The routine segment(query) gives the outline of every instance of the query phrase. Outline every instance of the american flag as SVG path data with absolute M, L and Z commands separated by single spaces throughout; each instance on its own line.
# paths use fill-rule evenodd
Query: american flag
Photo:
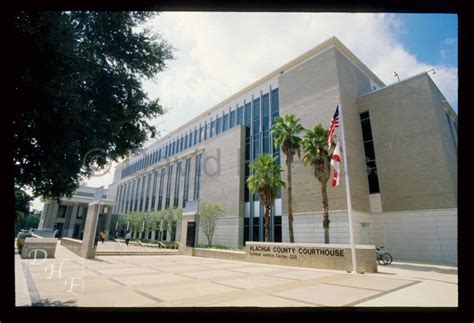
M 339 183 L 340 175 L 340 163 L 341 159 L 340 146 L 339 142 L 337 139 L 336 146 L 331 159 L 331 165 L 334 169 L 332 181 L 332 187 L 336 187 Z
M 339 105 L 337 105 L 335 113 L 331 121 L 330 120 L 330 125 L 328 130 L 327 132 L 328 144 L 329 148 L 330 148 L 333 142 L 333 137 L 335 129 L 335 128 L 339 127 Z

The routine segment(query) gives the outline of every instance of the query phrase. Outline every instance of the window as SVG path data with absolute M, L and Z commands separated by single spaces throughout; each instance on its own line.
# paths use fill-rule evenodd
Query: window
M 244 200 L 245 202 L 249 202 L 249 195 L 250 193 L 247 185 L 245 185 L 244 188 Z M 250 174 L 249 161 L 245 162 L 245 183 Z
M 234 110 L 230 112 L 229 123 L 229 128 L 231 128 L 235 126 L 235 120 L 236 114 L 236 110 Z
M 195 128 L 194 133 L 194 138 L 193 145 L 196 145 L 197 141 L 198 132 L 197 128 Z
M 369 193 L 371 194 L 380 192 L 377 170 L 376 162 L 375 153 L 371 128 L 369 112 L 368 111 L 360 114 L 364 147 L 366 158 L 366 162 L 368 178 L 369 188 Z
M 133 201 L 135 189 L 136 184 L 136 180 L 135 179 L 132 183 L 132 187 L 131 192 L 129 199 L 130 203 L 129 209 L 126 211 L 132 211 L 133 209 Z
M 237 108 L 237 117 L 236 124 L 239 125 L 243 123 L 243 106 L 241 106 Z
M 270 121 L 269 100 L 269 94 L 267 93 L 262 96 L 262 127 L 263 131 L 269 130 L 270 126 Z
M 78 219 L 82 219 L 83 217 L 83 212 L 84 208 L 80 206 L 77 206 L 76 218 Z
M 190 172 L 191 158 L 187 158 L 185 162 L 185 168 L 184 185 L 183 202 L 182 206 L 183 208 L 185 207 L 189 197 L 189 178 Z
M 138 207 L 139 194 L 140 186 L 142 180 L 141 176 L 139 179 L 138 177 L 137 187 L 136 185 L 136 190 L 134 198 L 134 206 L 132 210 L 132 211 L 136 211 Z
M 56 216 L 58 218 L 65 218 L 66 216 L 67 206 L 65 205 L 59 205 L 58 208 L 58 212 Z
M 173 205 L 175 208 L 178 207 L 179 195 L 179 187 L 181 168 L 181 162 L 180 160 L 177 164 L 176 174 L 175 178 L 174 197 Z
M 216 121 L 217 120 L 211 120 L 210 136 L 208 137 L 212 138 L 215 135 Z
M 228 126 L 229 118 L 229 114 L 225 113 L 223 116 L 223 132 L 227 130 L 229 128 Z
M 129 181 L 126 185 L 126 189 L 125 200 L 124 199 L 125 205 L 125 209 L 121 212 L 125 213 L 127 212 L 129 203 L 130 186 L 130 182 Z
M 148 209 L 150 197 L 151 187 L 150 189 L 151 183 L 151 181 L 153 173 L 149 173 L 148 175 L 147 182 L 146 197 L 144 209 L 145 212 L 148 212 Z
M 218 135 L 221 131 L 222 128 L 221 121 L 222 118 L 218 117 L 216 119 L 215 130 L 215 134 Z
M 165 172 L 165 168 L 164 166 L 161 170 L 160 179 L 159 193 L 158 198 L 158 211 L 162 209 L 163 191 L 164 188 L 163 188 Z
M 155 209 L 156 193 L 157 185 L 158 171 L 154 171 L 154 175 L 153 184 L 151 200 L 151 210 L 154 211 Z
M 189 138 L 188 147 L 190 147 L 192 146 L 192 140 L 193 134 L 192 129 L 189 134 L 189 137 L 188 140 Z
M 279 115 L 279 103 L 278 88 L 271 91 L 271 109 L 272 125 L 275 121 L 277 116 L 278 117 Z
M 203 128 L 201 124 L 199 127 L 199 138 L 198 142 L 201 143 L 202 139 L 202 136 Z
M 204 140 L 207 140 L 207 136 L 208 128 L 207 122 L 205 122 L 204 129 Z
M 146 180 L 145 182 L 146 177 L 144 175 L 142 178 L 142 185 L 140 190 L 139 203 L 139 210 L 140 212 L 143 211 L 143 202 L 145 195 L 145 193 L 144 195 Z
M 185 137 L 183 138 L 185 138 L 184 149 L 187 149 L 188 147 L 188 135 L 189 134 L 185 133 Z
M 168 165 L 168 170 L 167 185 L 166 194 L 165 205 L 165 209 L 168 209 L 170 205 L 171 184 L 171 182 L 173 170 L 174 165 L 170 165 L 169 167 Z
M 198 200 L 199 198 L 200 183 L 201 165 L 201 159 L 202 155 L 201 153 L 195 156 L 195 174 L 194 189 L 193 200 Z

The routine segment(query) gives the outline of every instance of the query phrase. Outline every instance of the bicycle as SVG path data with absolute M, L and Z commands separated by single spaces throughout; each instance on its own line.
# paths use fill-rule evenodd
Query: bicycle
M 393 257 L 387 252 L 383 250 L 384 248 L 384 246 L 379 246 L 381 247 L 377 248 L 376 249 L 377 262 L 381 265 L 388 265 L 392 263 L 393 259 Z

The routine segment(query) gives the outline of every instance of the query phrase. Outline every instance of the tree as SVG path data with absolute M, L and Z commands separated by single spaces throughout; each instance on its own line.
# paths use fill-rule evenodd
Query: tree
M 288 224 L 290 243 L 294 243 L 293 221 L 292 198 L 292 164 L 294 156 L 297 153 L 300 158 L 300 146 L 301 138 L 298 136 L 304 129 L 295 115 L 291 114 L 286 114 L 282 117 L 278 116 L 272 128 L 272 131 L 275 147 L 280 147 L 282 152 L 286 155 L 287 177 L 288 214 Z
M 17 213 L 17 217 L 15 225 L 15 235 L 22 229 L 34 229 L 38 228 L 38 227 L 42 212 L 40 211 L 33 210 L 33 211 L 29 213 L 25 213 L 19 212 Z
M 218 220 L 224 213 L 224 209 L 220 204 L 216 203 L 210 203 L 202 202 L 199 206 L 199 225 L 207 239 L 209 248 L 212 244 L 212 241 L 215 228 Z
M 310 164 L 313 168 L 314 175 L 320 183 L 322 192 L 323 214 L 324 241 L 327 245 L 329 242 L 329 226 L 330 222 L 329 217 L 329 209 L 327 191 L 327 183 L 330 177 L 330 163 L 332 156 L 332 152 L 330 152 L 330 147 L 328 147 L 327 138 L 327 132 L 320 123 L 311 130 L 305 129 L 305 134 L 302 140 L 302 149 L 306 152 L 303 158 L 304 165 Z
M 177 228 L 177 222 L 181 222 L 182 214 L 183 210 L 180 208 L 176 208 L 172 209 L 170 208 L 165 210 L 164 209 L 165 228 L 166 226 L 168 233 L 169 231 L 171 240 L 175 240 Z
M 145 142 L 148 136 L 154 137 L 155 128 L 148 123 L 150 119 L 164 113 L 164 109 L 157 100 L 150 100 L 144 92 L 141 82 L 144 78 L 150 78 L 165 68 L 167 61 L 173 58 L 173 47 L 157 35 L 142 27 L 145 21 L 155 14 L 148 12 L 96 12 L 22 11 L 15 14 L 14 46 L 15 52 L 13 90 L 12 102 L 16 104 L 13 113 L 13 158 L 15 183 L 21 187 L 30 186 L 35 197 L 41 196 L 58 200 L 63 195 L 70 196 L 82 182 L 93 174 L 94 168 L 106 166 L 108 158 L 116 161 L 133 153 Z
M 249 190 L 255 193 L 258 193 L 265 207 L 264 219 L 265 231 L 265 241 L 268 242 L 270 238 L 270 219 L 271 209 L 273 205 L 276 194 L 281 187 L 285 187 L 285 183 L 282 180 L 280 174 L 282 169 L 276 165 L 276 161 L 277 157 L 273 157 L 267 154 L 262 154 L 249 165 L 253 171 L 253 174 L 247 178 L 247 183 Z

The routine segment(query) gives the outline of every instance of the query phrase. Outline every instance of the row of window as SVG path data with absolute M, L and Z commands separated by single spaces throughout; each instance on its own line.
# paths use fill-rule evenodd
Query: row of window
M 118 186 L 116 194 L 116 202 L 114 212 L 120 214 L 130 212 L 145 212 L 179 207 L 179 198 L 182 190 L 182 207 L 186 207 L 186 201 L 189 201 L 189 189 L 191 165 L 192 156 L 186 159 L 184 165 L 184 189 L 180 189 L 180 180 L 182 172 L 182 160 L 175 163 L 152 171 L 136 179 L 133 179 Z M 201 162 L 202 154 L 200 153 L 194 156 L 195 175 L 194 176 L 194 187 L 192 199 L 199 200 L 201 168 Z M 171 187 L 174 179 L 174 193 L 173 200 L 171 200 Z M 166 191 L 165 188 L 165 176 L 166 178 Z
M 263 123 L 263 130 L 267 135 L 264 142 L 264 148 L 269 149 L 270 143 L 268 138 L 270 113 L 269 104 L 269 92 L 263 95 L 228 112 L 223 112 L 221 116 L 217 115 L 214 119 L 211 118 L 210 122 L 206 121 L 202 124 L 176 137 L 152 152 L 133 162 L 122 169 L 121 178 L 128 176 L 159 162 L 193 146 L 228 130 L 234 127 L 244 123 L 244 108 L 246 119 L 245 125 L 249 126 L 250 114 L 250 109 L 251 105 L 255 106 L 254 113 L 257 113 L 254 117 L 254 122 L 260 122 L 255 120 L 256 117 L 260 118 L 260 101 L 262 101 Z M 278 116 L 278 101 L 276 98 L 276 105 L 273 103 L 271 116 L 273 117 L 275 110 Z M 272 103 L 274 97 L 278 98 L 278 89 L 271 91 L 272 97 Z M 260 133 L 261 131 L 256 123 L 255 131 Z

